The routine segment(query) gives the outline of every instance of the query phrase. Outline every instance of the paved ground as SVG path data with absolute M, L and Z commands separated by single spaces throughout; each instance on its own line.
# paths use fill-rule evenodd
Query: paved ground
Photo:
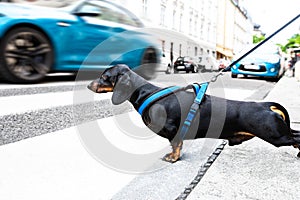
M 232 147 L 226 146 L 220 155 L 207 172 L 201 181 L 186 199 L 208 199 L 212 200 L 253 199 L 262 199 L 266 200 L 277 199 L 300 199 L 300 194 L 299 187 L 300 175 L 299 171 L 300 167 L 300 159 L 296 157 L 298 150 L 291 147 L 285 147 L 277 148 L 259 139 L 253 139 L 240 145 Z M 289 111 L 292 124 L 292 128 L 300 130 L 300 82 L 297 82 L 295 78 L 291 78 L 283 77 L 276 86 L 264 100 L 280 102 Z
M 294 199 L 300 198 L 297 188 L 300 177 L 297 172 L 300 167 L 300 160 L 295 158 L 297 151 L 292 148 L 276 148 L 259 140 L 253 140 L 236 147 L 226 147 L 218 158 L 217 156 L 221 151 L 219 147 L 223 144 L 223 140 L 202 139 L 184 142 L 184 159 L 174 164 L 162 162 L 159 156 L 155 156 L 157 165 L 167 165 L 154 173 L 149 173 L 137 176 L 137 174 L 128 174 L 106 168 L 98 162 L 89 154 L 79 138 L 75 127 L 71 127 L 63 131 L 58 131 L 40 137 L 36 137 L 18 142 L 0 146 L 0 156 L 2 161 L 0 167 L 0 193 L 1 199 L 128 199 L 174 199 L 178 197 L 193 199 Z M 293 78 L 284 77 L 276 86 L 266 99 L 280 102 L 287 108 L 291 115 L 292 127 L 300 129 L 298 114 L 300 110 L 299 102 L 300 96 L 299 83 Z M 105 127 L 104 130 L 108 130 L 106 134 L 112 136 L 110 129 L 117 121 L 113 116 L 95 121 Z M 141 149 L 128 149 L 128 151 L 138 152 L 146 148 L 138 144 L 148 145 L 152 148 L 157 142 L 145 144 L 140 139 L 137 145 L 129 146 Z M 43 105 L 36 105 L 41 109 L 48 104 L 40 95 Z M 166 140 L 162 140 L 160 145 L 170 147 Z M 7 98 L 2 96 L 1 103 L 9 103 Z M 66 92 L 66 104 L 73 99 L 67 98 L 70 93 Z M 137 113 L 131 111 L 133 119 Z M 93 124 L 89 122 L 84 124 L 88 126 Z M 203 148 L 193 148 L 195 146 Z

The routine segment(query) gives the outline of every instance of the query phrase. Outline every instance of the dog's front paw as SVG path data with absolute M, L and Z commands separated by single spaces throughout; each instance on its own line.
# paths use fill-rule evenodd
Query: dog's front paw
M 173 153 L 168 153 L 170 154 L 166 154 L 163 158 L 163 160 L 171 163 L 174 163 L 180 159 L 180 155 Z

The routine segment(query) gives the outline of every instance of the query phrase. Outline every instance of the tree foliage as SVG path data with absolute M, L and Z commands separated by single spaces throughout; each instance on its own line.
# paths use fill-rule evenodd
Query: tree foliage
M 263 35 L 257 36 L 259 35 L 253 35 L 253 44 L 255 44 L 260 42 L 265 39 L 265 36 Z
M 291 48 L 295 48 L 300 47 L 300 34 L 294 34 L 289 40 L 288 38 L 288 42 L 284 45 L 280 44 L 278 45 L 282 48 L 281 49 L 283 52 L 287 52 L 287 49 Z

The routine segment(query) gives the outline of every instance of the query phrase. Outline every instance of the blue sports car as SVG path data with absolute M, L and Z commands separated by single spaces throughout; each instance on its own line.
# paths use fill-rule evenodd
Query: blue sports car
M 231 69 L 231 74 L 232 78 L 236 78 L 239 74 L 244 75 L 246 78 L 248 75 L 262 77 L 275 78 L 279 78 L 283 73 L 283 69 L 284 71 L 282 60 L 280 54 L 279 47 L 272 45 L 263 45 L 250 54 L 239 62 L 234 66 Z
M 103 70 L 108 67 L 115 64 L 120 63 L 126 64 L 146 78 L 151 78 L 160 60 L 160 54 L 157 42 L 152 36 L 142 31 L 143 25 L 139 19 L 125 8 L 105 0 L 84 0 L 63 8 L 52 8 L 24 5 L 26 4 L 0 3 L 0 78 L 6 81 L 18 83 L 31 83 L 40 81 L 50 72 L 66 72 L 82 70 Z

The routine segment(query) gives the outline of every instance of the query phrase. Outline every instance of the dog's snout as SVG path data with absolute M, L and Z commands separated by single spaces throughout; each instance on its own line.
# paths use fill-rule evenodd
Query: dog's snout
M 99 82 L 93 81 L 86 87 L 89 89 L 94 92 L 96 92 L 97 91 L 98 83 Z
M 102 93 L 111 92 L 113 91 L 113 87 L 111 83 L 107 83 L 101 79 L 99 79 L 101 78 L 97 79 L 91 82 L 87 87 L 87 88 L 96 93 Z
M 92 84 L 91 83 L 86 87 L 91 90 L 92 90 L 92 85 L 91 87 Z

